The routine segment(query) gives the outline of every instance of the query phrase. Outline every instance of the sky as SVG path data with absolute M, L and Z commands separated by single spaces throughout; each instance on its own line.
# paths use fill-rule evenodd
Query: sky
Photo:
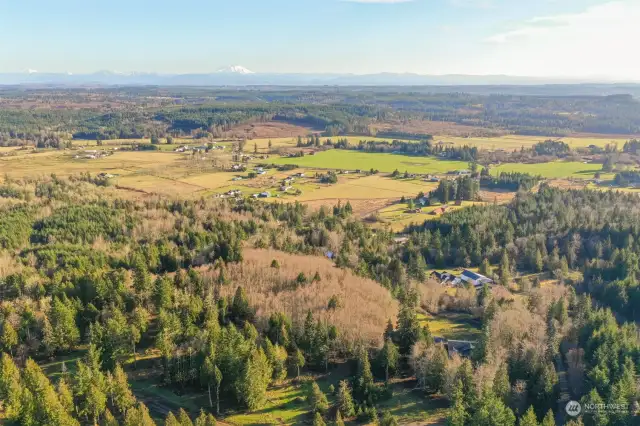
M 640 0 L 180 0 L 0 0 L 0 72 L 56 72 L 89 73 L 101 70 L 170 73 L 207 73 L 231 65 L 241 65 L 255 72 L 300 73 L 345 73 L 364 74 L 384 72 L 430 74 L 455 74 L 598 78 L 618 80 L 640 80 L 640 58 L 637 43 L 640 38 Z

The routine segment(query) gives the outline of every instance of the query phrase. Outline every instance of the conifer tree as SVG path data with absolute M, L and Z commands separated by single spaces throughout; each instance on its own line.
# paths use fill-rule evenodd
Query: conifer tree
M 524 416 L 520 419 L 519 424 L 519 426 L 538 426 L 538 423 L 536 415 L 532 405 L 530 406 L 528 410 L 525 412 Z
M 545 416 L 542 422 L 541 426 L 556 426 L 555 421 L 554 415 L 552 410 L 550 409 Z
M 322 415 L 326 414 L 329 408 L 329 404 L 326 396 L 321 390 L 315 381 L 309 386 L 307 399 L 311 407 L 312 412 L 320 413 Z
M 216 426 L 217 422 L 215 418 L 212 414 L 207 414 L 202 409 L 199 416 L 194 423 L 194 426 Z
M 182 426 L 193 426 L 193 424 L 189 416 L 183 408 L 180 408 L 178 418 L 179 424 Z
M 468 414 L 465 407 L 463 391 L 463 386 L 462 381 L 458 380 L 455 391 L 453 397 L 453 404 L 449 411 L 447 419 L 447 426 L 464 426 L 468 418 Z
M 399 357 L 399 353 L 398 349 L 394 343 L 392 342 L 390 338 L 386 338 L 385 342 L 383 347 L 379 353 L 378 357 L 379 361 L 379 365 L 384 368 L 385 374 L 385 381 L 389 381 L 390 376 L 396 371 L 398 365 Z
M 321 414 L 318 412 L 316 412 L 314 417 L 313 426 L 326 426 L 326 424 L 323 419 Z
M 338 396 L 338 409 L 341 415 L 347 418 L 352 417 L 355 413 L 355 409 L 351 392 L 351 390 L 346 380 L 342 380 L 339 385 Z
M 244 372 L 240 386 L 240 394 L 243 402 L 249 410 L 254 410 L 263 406 L 266 399 L 266 393 L 267 387 L 271 381 L 272 373 L 271 367 L 262 349 L 258 348 L 253 350 L 245 365 Z

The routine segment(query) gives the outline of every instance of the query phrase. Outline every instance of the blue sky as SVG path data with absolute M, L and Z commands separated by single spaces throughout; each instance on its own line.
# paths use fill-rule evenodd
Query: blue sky
M 225 66 L 239 64 L 257 72 L 324 72 L 347 73 L 408 72 L 427 74 L 498 74 L 544 76 L 591 76 L 640 80 L 640 61 L 631 40 L 640 40 L 640 0 L 303 0 L 0 0 L 0 72 L 39 71 L 85 73 L 99 70 L 142 71 L 169 73 L 210 72 Z

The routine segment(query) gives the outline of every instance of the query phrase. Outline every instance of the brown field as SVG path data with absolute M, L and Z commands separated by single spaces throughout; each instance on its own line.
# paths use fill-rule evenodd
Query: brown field
M 478 193 L 483 202 L 487 202 L 490 203 L 495 201 L 499 204 L 509 203 L 515 196 L 517 192 L 501 191 L 497 190 L 491 191 L 482 190 Z
M 237 138 L 246 137 L 247 139 L 270 138 L 285 138 L 290 137 L 305 136 L 311 133 L 318 132 L 320 130 L 314 130 L 308 127 L 305 127 L 280 121 L 273 121 L 269 122 L 259 122 L 235 126 L 223 135 L 227 138 Z
M 309 310 L 313 312 L 314 316 L 335 325 L 344 333 L 342 337 L 380 345 L 383 332 L 388 320 L 396 317 L 398 305 L 389 292 L 374 281 L 356 276 L 350 271 L 339 269 L 328 259 L 320 259 L 316 256 L 292 255 L 273 250 L 245 249 L 243 262 L 229 266 L 229 277 L 231 281 L 244 283 L 244 287 L 251 306 L 256 306 L 258 318 L 263 325 L 273 312 L 286 312 L 296 323 L 302 323 Z M 295 289 L 291 285 L 302 271 L 310 280 L 317 271 L 321 278 L 320 282 L 310 283 Z M 337 295 L 341 306 L 334 311 L 328 310 L 327 305 L 333 295 Z M 223 287 L 223 296 L 233 295 L 236 290 L 233 286 Z M 274 258 L 279 262 L 280 268 L 276 269 L 269 267 Z M 217 273 L 208 271 L 204 275 L 213 279 Z
M 331 208 L 339 203 L 345 204 L 348 200 L 353 209 L 353 214 L 361 217 L 365 217 L 377 211 L 390 205 L 398 199 L 396 198 L 366 199 L 350 199 L 328 198 L 330 199 L 313 200 L 304 202 L 311 210 L 319 209 L 323 206 Z

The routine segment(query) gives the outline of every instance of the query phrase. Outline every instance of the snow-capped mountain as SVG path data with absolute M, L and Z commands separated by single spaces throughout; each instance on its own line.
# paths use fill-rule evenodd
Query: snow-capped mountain
M 220 73 L 225 73 L 240 74 L 247 75 L 251 74 L 255 74 L 254 72 L 242 66 L 238 65 L 233 65 L 235 66 L 229 66 L 218 70 L 217 72 Z

